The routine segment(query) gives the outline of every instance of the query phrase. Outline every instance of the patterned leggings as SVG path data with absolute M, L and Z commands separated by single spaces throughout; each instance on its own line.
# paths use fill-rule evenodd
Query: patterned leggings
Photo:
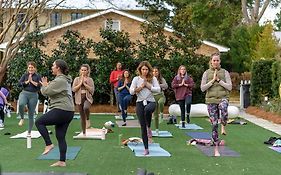
M 208 104 L 207 107 L 209 115 L 209 118 L 212 125 L 212 139 L 214 143 L 214 144 L 218 145 L 219 144 L 218 131 L 218 122 L 220 118 L 220 115 L 219 110 L 221 113 L 221 124 L 225 126 L 227 124 L 228 114 L 227 107 L 228 109 L 228 100 L 226 99 L 222 99 L 218 104 L 212 103 L 213 104 Z

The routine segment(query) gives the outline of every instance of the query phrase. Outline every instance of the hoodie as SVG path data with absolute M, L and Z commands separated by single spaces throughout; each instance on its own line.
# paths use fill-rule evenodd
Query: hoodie
M 41 93 L 45 96 L 48 96 L 49 98 L 49 109 L 54 109 L 52 108 L 61 109 L 67 111 L 74 111 L 74 104 L 72 95 L 71 84 L 72 80 L 70 76 L 67 76 L 63 74 L 59 75 L 57 75 L 54 80 L 49 82 L 48 86 L 43 87 L 42 85 L 41 89 Z

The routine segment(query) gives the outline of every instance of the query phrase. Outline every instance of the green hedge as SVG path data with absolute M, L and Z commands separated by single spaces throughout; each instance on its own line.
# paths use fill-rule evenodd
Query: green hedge
M 259 60 L 253 62 L 251 70 L 252 74 L 251 85 L 250 89 L 250 93 L 251 105 L 257 105 L 261 103 L 263 99 L 264 96 L 273 97 L 272 86 L 272 66 L 274 62 L 274 60 Z

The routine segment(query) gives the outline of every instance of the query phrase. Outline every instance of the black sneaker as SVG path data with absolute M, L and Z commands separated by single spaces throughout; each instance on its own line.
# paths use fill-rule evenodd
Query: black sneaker
M 185 121 L 182 121 L 182 128 L 185 128 Z

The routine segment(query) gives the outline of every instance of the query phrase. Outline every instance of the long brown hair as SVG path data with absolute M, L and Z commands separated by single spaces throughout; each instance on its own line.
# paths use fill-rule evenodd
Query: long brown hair
M 162 83 L 162 79 L 163 77 L 159 68 L 155 66 L 154 65 L 153 70 L 156 69 L 158 70 L 158 77 L 156 77 L 160 85 Z
M 146 78 L 147 78 L 147 81 L 151 83 L 153 78 L 152 69 L 152 68 L 151 64 L 147 61 L 142 61 L 137 68 L 137 73 L 140 77 L 142 74 L 141 73 L 141 69 L 144 65 L 145 66 L 147 67 L 149 71 L 148 70 L 148 74 Z
M 124 83 L 125 80 L 124 73 L 127 71 L 129 75 L 128 78 L 128 82 L 131 82 L 131 74 L 129 70 L 127 69 L 125 69 L 122 74 L 122 79 L 120 80 Z

